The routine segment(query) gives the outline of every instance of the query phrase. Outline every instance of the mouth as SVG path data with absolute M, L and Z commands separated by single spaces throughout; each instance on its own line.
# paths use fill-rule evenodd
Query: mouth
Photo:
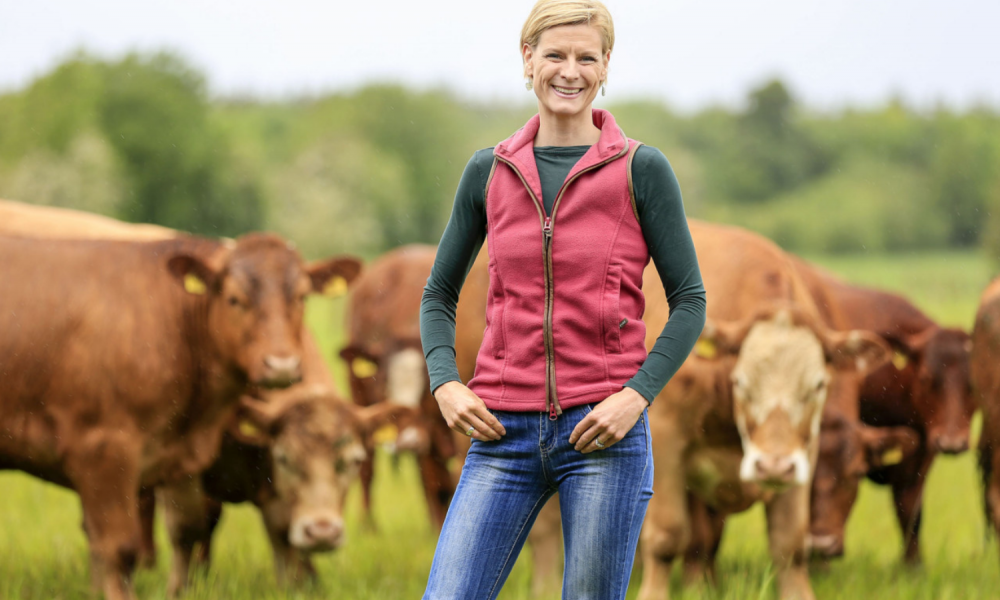
M 553 85 L 551 87 L 557 96 L 566 99 L 574 99 L 579 97 L 583 93 L 583 88 L 572 88 Z

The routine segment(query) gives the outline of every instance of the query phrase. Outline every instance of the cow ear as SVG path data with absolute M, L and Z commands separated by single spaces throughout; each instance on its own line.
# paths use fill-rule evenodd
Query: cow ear
M 184 288 L 188 293 L 196 295 L 203 295 L 218 289 L 219 279 L 219 273 L 200 258 L 189 254 L 179 254 L 170 258 L 167 263 L 168 270 L 171 274 Z
M 334 297 L 343 296 L 348 290 L 350 283 L 356 279 L 362 270 L 361 260 L 352 256 L 341 256 L 321 261 L 317 261 L 310 264 L 307 269 L 314 292 Z
M 919 446 L 919 438 L 915 431 L 907 427 L 876 427 L 862 426 L 861 435 L 868 464 L 872 467 L 877 468 L 892 466 L 900 463 L 915 454 Z
M 737 355 L 749 330 L 746 322 L 726 322 L 707 319 L 702 332 L 692 351 L 694 355 L 703 359 L 712 360 L 727 355 Z
M 929 327 L 923 331 L 913 334 L 899 337 L 899 343 L 910 357 L 918 355 L 925 350 L 927 345 L 936 332 L 936 327 Z
M 382 401 L 365 407 L 352 407 L 352 408 L 366 438 L 373 436 L 375 432 L 384 427 L 390 425 L 394 425 L 401 415 L 409 413 L 410 409 L 387 402 Z
M 251 446 L 266 447 L 273 442 L 272 430 L 277 416 L 277 411 L 266 403 L 244 395 L 240 400 L 237 411 L 230 423 L 227 430 L 228 434 L 240 442 Z
M 879 336 L 871 332 L 860 330 L 853 330 L 846 332 L 826 332 L 824 342 L 827 361 L 837 370 L 854 371 L 861 375 L 871 372 L 883 365 L 892 357 L 892 351 L 888 344 Z

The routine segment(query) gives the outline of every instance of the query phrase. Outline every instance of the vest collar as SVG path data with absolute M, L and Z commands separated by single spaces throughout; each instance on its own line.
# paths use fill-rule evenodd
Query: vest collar
M 494 153 L 498 158 L 511 164 L 521 175 L 540 202 L 542 198 L 541 184 L 534 156 L 534 139 L 540 126 L 540 118 L 537 113 L 520 129 L 509 138 L 496 146 Z M 628 141 L 623 131 L 619 128 L 610 112 L 602 109 L 592 109 L 593 124 L 601 130 L 600 138 L 577 163 L 567 176 L 567 181 L 580 171 L 613 158 L 617 155 L 623 155 L 628 146 Z

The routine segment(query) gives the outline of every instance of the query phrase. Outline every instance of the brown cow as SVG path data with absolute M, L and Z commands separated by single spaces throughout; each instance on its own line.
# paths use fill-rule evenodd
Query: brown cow
M 352 287 L 346 319 L 348 343 L 340 354 L 349 366 L 349 378 L 354 402 L 364 407 L 385 400 L 411 410 L 409 415 L 400 417 L 396 450 L 410 450 L 416 453 L 426 499 L 432 522 L 440 529 L 458 478 L 449 468 L 449 463 L 456 462 L 460 465 L 468 448 L 468 439 L 456 434 L 448 428 L 430 391 L 426 368 L 420 344 L 419 311 L 423 288 L 430 273 L 436 251 L 433 246 L 409 245 L 392 250 L 370 264 Z M 471 270 L 461 293 L 457 316 L 456 349 L 460 376 L 467 381 L 473 374 L 476 356 L 485 326 L 485 301 L 488 282 L 485 250 Z M 362 468 L 362 480 L 365 508 L 370 517 L 370 489 L 373 472 L 370 460 Z
M 701 528 L 720 532 L 725 515 L 744 510 L 757 501 L 765 502 L 771 553 L 776 569 L 780 598 L 813 598 L 806 567 L 806 536 L 808 531 L 809 485 L 819 448 L 820 417 L 832 371 L 866 371 L 888 358 L 888 349 L 878 337 L 864 332 L 836 333 L 823 326 L 810 296 L 782 251 L 768 241 L 741 229 L 690 222 L 707 292 L 709 322 L 695 352 L 657 398 L 649 412 L 657 466 L 653 495 L 640 541 L 644 566 L 640 600 L 667 598 L 671 563 L 686 552 L 694 528 L 699 540 L 707 538 Z M 647 346 L 651 346 L 667 318 L 668 308 L 656 271 L 647 267 L 645 286 L 646 301 Z M 706 551 L 704 559 L 710 561 L 714 553 Z M 695 501 L 689 506 L 688 489 Z
M 981 296 L 972 335 L 971 378 L 975 397 L 982 412 L 982 428 L 978 446 L 986 523 L 1000 536 L 1000 369 L 997 364 L 1000 353 L 1000 277 L 991 282 Z
M 888 464 L 872 464 L 868 476 L 872 481 L 892 486 L 897 518 L 904 537 L 904 560 L 909 563 L 920 563 L 919 539 L 923 486 L 937 452 L 955 454 L 967 450 L 971 417 L 975 408 L 969 385 L 969 335 L 960 329 L 940 327 L 906 300 L 896 295 L 848 284 L 828 273 L 801 260 L 794 260 L 796 270 L 808 284 L 828 326 L 838 330 L 861 329 L 875 333 L 887 340 L 896 352 L 894 360 L 854 383 L 858 388 L 849 399 L 839 402 L 840 409 L 852 419 L 855 409 L 848 405 L 859 397 L 858 415 L 863 423 L 875 427 L 907 427 L 920 437 L 916 447 L 904 442 L 893 447 Z M 826 504 L 829 510 L 813 512 L 813 553 L 821 557 L 835 557 L 843 553 L 843 531 L 856 492 L 842 496 L 840 502 Z M 827 503 L 815 489 L 817 501 Z M 868 431 L 869 442 L 878 433 Z M 853 480 L 847 480 L 846 485 L 857 487 Z
M 26 204 L 7 200 L 0 200 L 0 232 L 6 234 L 39 238 L 72 239 L 90 239 L 136 241 L 155 241 L 175 238 L 182 235 L 175 230 L 155 225 L 147 224 L 124 223 L 108 217 L 70 209 Z
M 4 373 L 0 409 L 0 468 L 17 468 L 79 492 L 91 549 L 93 582 L 111 600 L 133 597 L 129 579 L 135 563 L 139 541 L 138 488 L 180 478 L 208 467 L 218 451 L 222 431 L 248 382 L 268 387 L 290 385 L 300 377 L 302 299 L 310 290 L 321 289 L 336 274 L 358 270 L 355 259 L 329 261 L 309 267 L 281 238 L 261 234 L 246 236 L 229 246 L 195 237 L 148 243 L 0 238 L 0 273 L 7 285 L 0 299 L 0 372 Z

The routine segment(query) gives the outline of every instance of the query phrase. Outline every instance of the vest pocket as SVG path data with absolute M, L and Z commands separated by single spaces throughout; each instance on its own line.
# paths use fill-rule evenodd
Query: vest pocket
M 604 286 L 602 302 L 601 304 L 603 313 L 602 318 L 605 348 L 606 352 L 621 353 L 620 329 L 628 324 L 623 322 L 619 315 L 620 288 L 622 272 L 622 266 L 613 264 L 609 266 Z
M 503 291 L 499 289 L 495 291 L 491 289 L 492 297 L 492 301 L 489 308 L 489 326 L 488 326 L 491 342 L 492 356 L 497 359 L 504 359 L 505 351 L 503 322 L 505 304 Z

